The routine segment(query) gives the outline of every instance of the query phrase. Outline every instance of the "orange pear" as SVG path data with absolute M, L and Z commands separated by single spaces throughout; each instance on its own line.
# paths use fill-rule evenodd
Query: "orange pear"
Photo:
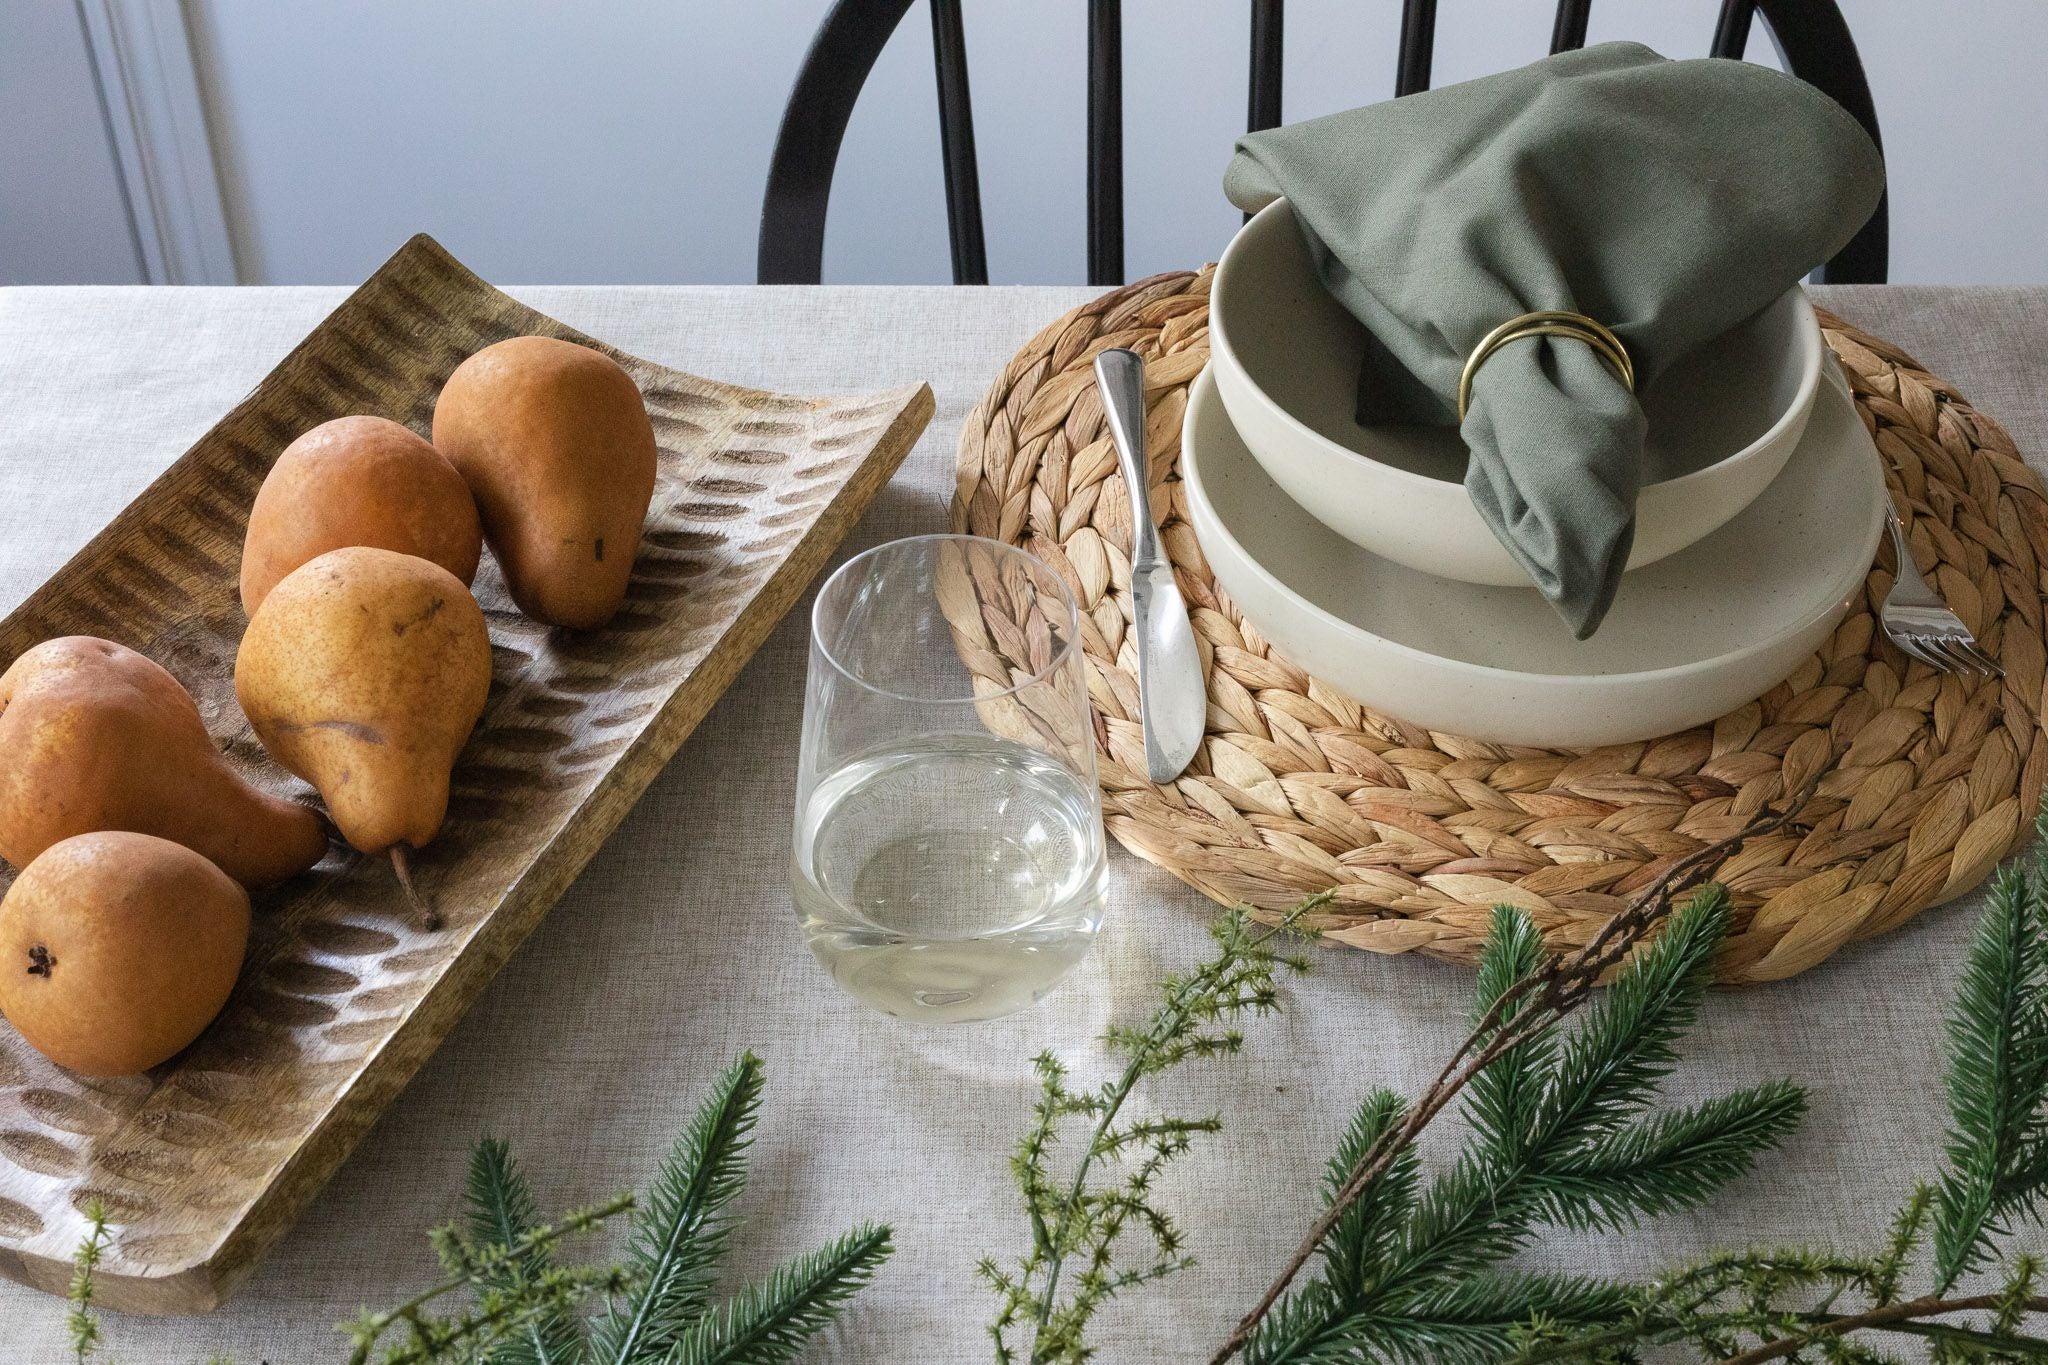
M 405 850 L 421 848 L 434 838 L 445 818 L 452 765 L 485 706 L 491 675 L 491 650 L 485 619 L 470 591 L 450 572 L 424 559 L 369 546 L 329 551 L 289 574 L 266 596 L 244 634 L 235 669 L 236 694 L 259 738 L 280 763 L 318 788 L 344 838 L 364 854 L 389 855 L 405 878 Z
M 476 505 L 461 475 L 428 442 L 396 422 L 374 416 L 349 416 L 326 422 L 302 434 L 288 446 L 266 476 L 250 512 L 241 565 L 240 590 L 245 611 L 253 614 L 272 587 L 285 575 L 321 553 L 349 546 L 371 546 L 417 555 L 441 565 L 468 585 L 478 569 L 482 542 Z
M 139 1073 L 170 1058 L 197 1038 L 227 1000 L 242 964 L 250 927 L 250 902 L 244 889 L 207 859 L 177 843 L 133 832 L 107 831 L 74 836 L 52 845 L 23 870 L 0 903 L 0 1010 L 30 1044 L 59 1065 L 96 1077 Z
M 316 811 L 245 783 L 217 749 L 190 694 L 167 670 L 130 648 L 93 636 L 49 639 L 21 655 L 0 679 L 0 853 L 19 870 L 60 840 L 83 833 L 115 829 L 154 835 L 192 848 L 244 885 L 259 887 L 284 880 L 314 865 L 327 850 L 328 838 Z
M 502 341 L 473 354 L 454 371 L 437 400 L 433 425 L 434 446 L 458 469 L 475 496 L 486 536 L 520 610 L 540 621 L 576 628 L 601 627 L 623 603 L 657 475 L 656 443 L 644 403 L 632 378 L 608 356 L 591 348 L 547 337 L 527 336 Z

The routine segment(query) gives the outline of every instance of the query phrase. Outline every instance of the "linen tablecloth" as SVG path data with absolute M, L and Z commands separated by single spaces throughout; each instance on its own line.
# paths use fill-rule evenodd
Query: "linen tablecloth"
M 550 1210 L 640 1187 L 716 1072 L 743 1047 L 765 1058 L 769 1082 L 732 1269 L 752 1274 L 864 1217 L 893 1223 L 899 1252 L 811 1358 L 842 1361 L 985 1360 L 989 1299 L 972 1274 L 979 1256 L 1017 1254 L 1028 1235 L 1006 1164 L 1035 1090 L 1028 1058 L 1049 1046 L 1089 1078 L 1105 1070 L 1098 1032 L 1149 1007 L 1151 982 L 1203 953 L 1206 900 L 1118 849 L 1104 939 L 1080 971 L 1035 1011 L 991 1024 L 917 1031 L 861 1009 L 832 988 L 801 943 L 787 893 L 787 854 L 806 639 L 807 595 L 479 1002 L 229 1306 L 204 1319 L 109 1318 L 112 1353 L 127 1361 L 312 1361 L 341 1354 L 332 1323 L 424 1288 L 435 1272 L 422 1230 L 459 1215 L 466 1152 L 480 1134 L 508 1138 Z M 1972 895 L 1784 984 L 1711 998 L 1671 1092 L 1686 1100 L 1786 1074 L 1811 1088 L 1809 1118 L 1787 1147 L 1703 1214 L 1667 1218 L 1599 1244 L 1561 1236 L 1539 1258 L 1624 1275 L 1744 1240 L 1868 1242 L 1939 1149 L 1941 1018 L 1980 899 Z M 1204 1355 L 1263 1286 L 1315 1213 L 1315 1177 L 1352 1105 L 1373 1084 L 1418 1091 L 1462 1033 L 1471 975 L 1441 963 L 1325 949 L 1312 976 L 1287 986 L 1284 1016 L 1250 1026 L 1243 1056 L 1169 1074 L 1143 1102 L 1224 1114 L 1227 1128 L 1177 1164 L 1165 1190 L 1202 1265 L 1107 1311 L 1098 1334 L 1107 1360 L 1182 1360 Z M 344 289 L 0 289 L 0 609 L 10 609 L 247 391 L 345 293 Z M 657 362 L 734 381 L 800 392 L 857 390 L 928 379 L 939 401 L 932 427 L 840 553 L 946 526 L 957 429 L 991 377 L 1034 330 L 1091 292 L 1072 288 L 577 288 L 513 288 L 532 306 Z M 1817 288 L 1816 300 L 1906 349 L 2003 422 L 2037 466 L 2048 447 L 2048 289 Z M 59 1301 L 0 1283 L 0 1357 L 38 1364 L 70 1358 Z

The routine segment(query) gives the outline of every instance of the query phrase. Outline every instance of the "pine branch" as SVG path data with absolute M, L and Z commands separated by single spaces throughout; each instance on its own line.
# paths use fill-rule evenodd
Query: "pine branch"
M 826 1247 L 778 1267 L 765 1282 L 747 1287 L 724 1307 L 704 1316 L 681 1336 L 663 1360 L 666 1365 L 779 1365 L 792 1359 L 810 1339 L 834 1319 L 843 1303 L 866 1285 L 893 1250 L 890 1228 L 869 1224 L 849 1232 Z
M 1465 1113 L 1482 1141 L 1505 1157 L 1515 1156 L 1514 1147 L 1533 1124 L 1542 1089 L 1541 1078 L 1550 1068 L 1554 1050 L 1552 1034 L 1541 1030 L 1504 1049 L 1474 1077 L 1465 1094 Z M 1529 996 L 1515 994 L 1517 985 L 1539 970 L 1543 962 L 1542 938 L 1531 919 L 1504 906 L 1495 908 L 1476 983 L 1474 1027 L 1484 1043 L 1492 1043 L 1529 1006 Z
M 1283 1359 L 1301 1365 L 1377 1360 L 1427 1365 L 1495 1365 L 1511 1356 L 1533 1332 L 1585 1332 L 1612 1323 L 1628 1311 L 1631 1296 L 1627 1287 L 1581 1278 L 1487 1272 L 1440 1286 L 1433 1292 L 1394 1309 L 1367 1298 L 1340 1305 L 1327 1280 L 1311 1282 L 1276 1306 L 1247 1351 L 1254 1358 Z
M 638 1281 L 620 1306 L 597 1325 L 591 1352 L 598 1365 L 643 1365 L 657 1360 L 694 1325 L 709 1305 L 713 1279 L 733 1227 L 720 1213 L 745 1185 L 745 1152 L 750 1144 L 764 1078 L 762 1064 L 752 1053 L 745 1053 L 723 1073 L 660 1168 L 646 1199 L 647 1217 L 637 1224 L 626 1262 Z
M 1761 1087 L 1686 1110 L 1645 1117 L 1709 980 L 1708 965 L 1729 924 L 1726 896 L 1710 886 L 1679 911 L 1656 941 L 1629 961 L 1585 1024 L 1561 1043 L 1496 1050 L 1467 1091 L 1475 1135 L 1460 1158 L 1376 1243 L 1336 1238 L 1373 1189 L 1341 1213 L 1333 1231 L 1323 1279 L 1269 1318 L 1247 1343 L 1247 1360 L 1263 1365 L 1374 1357 L 1404 1360 L 1496 1361 L 1528 1333 L 1612 1327 L 1634 1301 L 1632 1287 L 1501 1274 L 1499 1263 L 1526 1247 L 1541 1226 L 1602 1227 L 1700 1203 L 1786 1135 L 1801 1114 L 1802 1096 L 1790 1083 Z M 1519 1011 L 1494 1008 L 1533 963 L 1534 929 L 1519 911 L 1498 913 L 1479 979 L 1481 1019 L 1505 1037 Z M 1363 1130 L 1385 1132 L 1386 1102 L 1375 1100 Z
M 2010 1220 L 2035 1213 L 2048 1171 L 2048 1008 L 2048 865 L 2039 849 L 2026 866 L 2016 862 L 2001 870 L 1961 977 L 1950 1022 L 1947 1084 L 1952 1120 L 1947 1150 L 1948 1168 L 1934 1200 L 1933 1239 L 1939 1289 L 1946 1290 L 1988 1258 L 1991 1239 L 2005 1232 Z
M 1750 1365 L 1771 1360 L 1867 1361 L 1890 1358 L 1854 1337 L 1874 1333 L 1924 1340 L 1937 1361 L 2048 1361 L 2048 1340 L 2030 1328 L 2048 1304 L 2039 1291 L 2039 1262 L 2029 1253 L 2011 1256 L 2002 1292 L 1953 1297 L 1955 1280 L 1992 1262 L 2013 1221 L 2038 1211 L 2048 1179 L 2040 1153 L 2048 1116 L 2048 844 L 2032 856 L 2001 871 L 1961 975 L 1951 1019 L 1947 1085 L 1951 1110 L 1947 1171 L 1937 1185 L 1918 1185 L 1895 1217 L 1879 1253 L 1866 1259 L 1826 1252 L 1733 1253 L 1641 1288 L 1635 1310 L 1624 1322 L 1589 1332 L 1555 1334 L 1517 1356 L 1518 1365 L 1558 1359 L 1599 1359 L 1656 1344 L 1687 1343 L 1707 1357 Z M 1629 1135 L 1588 1146 L 1587 1156 L 1599 1158 L 1618 1141 L 1639 1158 L 1670 1134 L 1674 1120 L 1661 1119 Z M 1931 1291 L 1905 1298 L 1901 1288 L 1929 1242 L 1933 1283 Z M 1951 1322 L 1964 1313 L 1989 1314 L 1989 1321 Z M 1862 1306 L 1837 1307 L 1845 1298 L 1861 1298 Z
M 501 1141 L 479 1141 L 469 1168 L 467 1227 L 451 1224 L 428 1233 L 446 1278 L 392 1308 L 362 1314 L 339 1328 L 350 1342 L 349 1365 L 448 1365 L 746 1365 L 778 1365 L 791 1359 L 865 1285 L 892 1250 L 890 1229 L 866 1224 L 809 1256 L 792 1261 L 716 1310 L 709 1303 L 713 1269 L 732 1227 L 720 1213 L 744 1183 L 743 1158 L 758 1106 L 762 1078 L 759 1060 L 745 1053 L 721 1078 L 663 1164 L 651 1195 L 655 1215 L 638 1229 L 631 1248 L 633 1265 L 558 1266 L 552 1253 L 559 1242 L 636 1207 L 631 1195 L 542 1224 L 527 1182 Z M 85 1208 L 91 1230 L 76 1251 L 70 1322 L 76 1359 L 83 1365 L 100 1344 L 93 1275 L 110 1240 L 104 1211 L 95 1202 Z M 582 1316 L 588 1299 L 600 1293 L 614 1303 L 632 1290 L 630 1304 L 607 1318 L 603 1358 L 584 1335 Z M 1170 1125 L 1142 1124 L 1123 1132 L 1124 1142 L 1156 1145 L 1173 1139 Z M 465 1293 L 465 1307 L 444 1316 L 437 1305 Z
M 1640 1107 L 1677 1062 L 1676 1042 L 1695 1020 L 1698 1002 L 1709 984 L 1711 961 L 1730 927 L 1730 910 L 1725 889 L 1711 883 L 1695 895 L 1663 932 L 1635 955 L 1628 968 L 1617 976 L 1579 1030 L 1561 1047 L 1554 1076 L 1530 1125 L 1546 1146 L 1561 1147 L 1611 1134 L 1624 1116 Z
M 1324 1277 L 1335 1299 L 1345 1307 L 1353 1306 L 1382 1274 L 1382 1251 L 1412 1212 L 1419 1185 L 1419 1158 L 1412 1148 L 1402 1153 L 1377 1183 L 1343 1212 L 1322 1249 L 1328 1263 Z M 1401 1116 L 1404 1104 L 1394 1091 L 1383 1089 L 1371 1093 L 1358 1109 L 1329 1164 L 1324 1186 L 1326 1199 L 1334 1201 L 1362 1153 L 1370 1149 Z
M 468 1190 L 471 1238 L 480 1247 L 496 1250 L 509 1249 L 543 1223 L 529 1186 L 504 1142 L 485 1137 L 473 1149 Z M 580 1321 L 564 1307 L 551 1306 L 547 1311 L 530 1314 L 490 1357 L 490 1365 L 577 1365 L 584 1347 Z M 478 1276 L 483 1285 L 509 1295 L 530 1294 L 554 1266 L 545 1248 L 535 1247 L 522 1257 L 506 1257 L 503 1271 Z
M 1647 1217 L 1699 1206 L 1722 1187 L 1747 1173 L 1757 1154 L 1777 1145 L 1804 1118 L 1805 1093 L 1788 1079 L 1715 1098 L 1687 1111 L 1655 1115 L 1559 1159 L 1543 1171 L 1543 1182 L 1555 1189 L 1545 1200 L 1545 1221 L 1574 1228 L 1620 1228 Z
M 1316 1257 L 1345 1210 L 1371 1187 L 1459 1093 L 1500 1056 L 1541 1035 L 1586 1001 L 1594 985 L 1615 968 L 1666 919 L 1681 895 L 1704 883 L 1717 866 L 1751 839 L 1773 832 L 1789 822 L 1814 789 L 1819 773 L 1802 788 L 1785 796 L 1782 807 L 1761 809 L 1733 834 L 1674 861 L 1620 913 L 1607 922 L 1584 947 L 1524 975 L 1494 1000 L 1421 1097 L 1359 1158 L 1343 1188 L 1303 1239 L 1256 1304 L 1243 1316 L 1211 1358 L 1210 1365 L 1221 1365 L 1244 1349 L 1262 1320 L 1274 1310 L 1302 1270 Z

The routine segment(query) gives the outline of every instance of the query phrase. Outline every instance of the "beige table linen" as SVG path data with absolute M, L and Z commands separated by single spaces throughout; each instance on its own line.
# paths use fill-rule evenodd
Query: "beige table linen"
M 1105 938 L 1082 970 L 1033 1013 L 991 1024 L 918 1032 L 863 1010 L 834 991 L 804 949 L 790 909 L 786 865 L 804 660 L 807 596 L 559 904 L 233 1302 L 204 1320 L 110 1319 L 112 1353 L 125 1362 L 335 1360 L 335 1321 L 407 1296 L 434 1274 L 422 1229 L 458 1215 L 466 1151 L 484 1133 L 510 1139 L 548 1207 L 595 1200 L 643 1181 L 716 1071 L 743 1047 L 767 1060 L 768 1092 L 733 1268 L 751 1273 L 865 1216 L 895 1224 L 899 1254 L 811 1358 L 839 1361 L 983 1361 L 989 1301 L 971 1271 L 981 1254 L 1014 1255 L 1027 1235 L 1006 1164 L 1033 1092 L 1028 1058 L 1050 1046 L 1087 1076 L 1101 1073 L 1100 1028 L 1147 1007 L 1151 981 L 1202 952 L 1206 900 L 1117 849 Z M 1673 1090 L 1688 1100 L 1782 1074 L 1811 1088 L 1810 1118 L 1786 1150 L 1704 1214 L 1668 1218 L 1594 1247 L 1563 1237 L 1540 1254 L 1579 1269 L 1629 1274 L 1738 1240 L 1869 1239 L 1939 1146 L 1939 1022 L 1979 899 L 1971 896 L 1784 984 L 1712 998 Z M 1460 1033 L 1470 974 L 1438 963 L 1329 949 L 1237 1060 L 1188 1067 L 1146 1097 L 1186 1112 L 1224 1111 L 1228 1128 L 1180 1163 L 1166 1187 L 1202 1266 L 1107 1312 L 1099 1333 L 1106 1361 L 1186 1360 L 1205 1353 L 1249 1303 L 1312 1216 L 1314 1176 L 1357 1095 L 1378 1082 L 1418 1090 Z M 0 289 L 0 605 L 15 605 L 257 381 L 346 291 L 291 289 Z M 514 288 L 521 300 L 657 362 L 748 384 L 813 393 L 929 380 L 940 404 L 930 430 L 841 553 L 946 525 L 957 428 L 996 370 L 1034 330 L 1090 293 L 1078 288 L 581 288 Z M 2048 289 L 1818 288 L 1817 300 L 1906 348 L 2008 427 L 2037 466 L 2048 448 Z M 0 1283 L 0 1359 L 40 1365 L 69 1358 L 61 1303 Z

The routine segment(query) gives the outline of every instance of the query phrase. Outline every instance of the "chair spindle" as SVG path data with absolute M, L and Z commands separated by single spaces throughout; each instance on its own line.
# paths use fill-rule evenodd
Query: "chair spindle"
M 1740 59 L 1744 56 L 1755 10 L 1754 0 L 1723 0 L 1718 13 L 1709 55 L 1717 58 Z
M 1581 49 L 1586 41 L 1590 7 L 1590 0 L 1560 0 L 1556 8 L 1549 52 L 1553 54 Z
M 1404 0 L 1399 41 L 1399 52 L 1395 93 L 1399 97 L 1427 90 L 1430 84 L 1437 8 L 1435 0 Z
M 1100 287 L 1124 282 L 1121 0 L 1090 0 L 1088 40 L 1089 89 L 1087 128 L 1087 250 L 1089 283 Z
M 1250 65 L 1247 132 L 1256 132 L 1278 126 L 1282 120 L 1284 0 L 1251 0 Z
M 985 240 L 964 29 L 960 0 L 930 0 L 952 269 L 954 284 L 984 284 L 988 282 Z

